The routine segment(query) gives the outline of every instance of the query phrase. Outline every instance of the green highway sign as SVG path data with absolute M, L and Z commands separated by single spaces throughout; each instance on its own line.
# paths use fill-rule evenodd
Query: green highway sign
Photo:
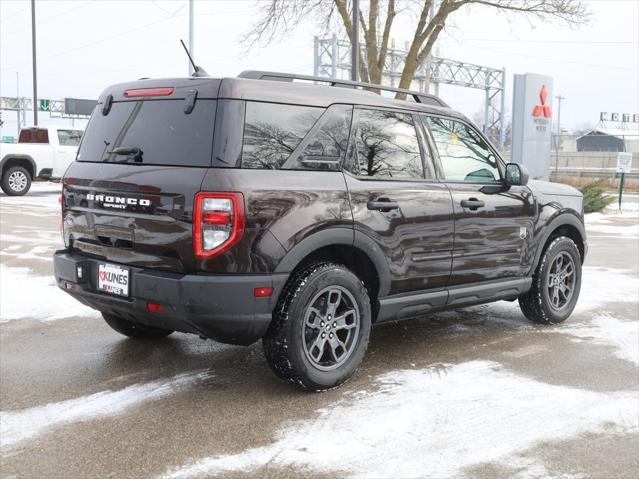
M 42 111 L 50 111 L 50 100 L 48 99 L 42 99 L 40 100 L 39 101 L 39 110 Z
M 2 136 L 1 139 L 2 143 L 12 143 L 15 141 L 15 137 L 11 136 Z

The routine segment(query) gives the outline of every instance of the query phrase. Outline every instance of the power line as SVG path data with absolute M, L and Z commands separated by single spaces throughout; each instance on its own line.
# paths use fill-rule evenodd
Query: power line
M 616 65 L 606 65 L 586 63 L 547 57 L 526 54 L 526 58 L 533 58 L 560 63 L 587 66 L 604 69 L 613 69 L 636 72 L 637 68 L 628 67 L 624 67 Z M 522 52 L 516 52 L 494 49 L 472 45 L 463 41 L 461 43 L 466 47 L 487 51 L 522 57 Z
M 166 21 L 177 17 L 167 17 L 159 20 L 142 25 L 133 29 L 128 30 L 97 41 L 92 42 L 67 50 L 50 55 L 39 61 L 44 61 L 59 57 L 70 53 L 114 39 L 140 30 Z M 27 63 L 21 63 L 0 70 L 1 71 L 13 70 L 17 67 L 29 64 Z
M 514 39 L 501 39 L 471 38 L 466 41 L 490 42 L 525 43 L 552 44 L 570 44 L 581 45 L 585 44 L 592 45 L 603 45 L 607 46 L 630 45 L 635 46 L 639 45 L 639 41 L 601 41 L 579 40 L 536 40 Z
M 55 15 L 48 17 L 37 22 L 36 25 L 40 25 L 60 17 L 67 14 L 75 11 L 85 7 L 94 2 L 87 1 L 82 4 L 77 5 L 69 9 L 63 11 Z M 19 28 L 8 32 L 4 31 L 1 35 L 13 35 L 16 33 L 30 28 L 30 25 L 26 25 Z

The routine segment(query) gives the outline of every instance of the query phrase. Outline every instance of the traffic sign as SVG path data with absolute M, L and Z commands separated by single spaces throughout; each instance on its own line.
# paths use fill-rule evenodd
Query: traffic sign
M 42 99 L 40 100 L 39 101 L 39 110 L 42 111 L 50 111 L 50 100 L 48 99 Z
M 616 171 L 619 173 L 631 173 L 632 157 L 632 153 L 628 152 L 618 152 L 617 162 L 617 166 Z
M 621 174 L 619 192 L 619 210 L 621 210 L 625 176 L 625 173 L 631 173 L 632 157 L 632 153 L 626 152 L 618 152 L 617 163 L 617 167 L 616 171 Z

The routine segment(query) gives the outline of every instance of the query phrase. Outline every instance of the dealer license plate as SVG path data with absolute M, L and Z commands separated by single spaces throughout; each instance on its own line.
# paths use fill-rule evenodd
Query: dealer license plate
M 129 269 L 121 267 L 120 266 L 106 263 L 98 263 L 98 289 L 105 293 L 121 296 L 129 296 Z

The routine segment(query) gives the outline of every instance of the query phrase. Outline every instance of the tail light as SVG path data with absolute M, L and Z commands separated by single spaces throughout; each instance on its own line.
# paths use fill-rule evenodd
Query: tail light
M 60 195 L 59 196 L 58 200 L 60 207 L 60 213 L 61 215 L 59 228 L 61 233 L 63 237 L 63 242 L 64 240 L 64 187 L 62 187 L 62 190 Z
M 242 193 L 198 193 L 195 198 L 194 215 L 194 251 L 196 258 L 207 259 L 225 252 L 240 240 L 244 232 L 245 220 L 244 199 Z

